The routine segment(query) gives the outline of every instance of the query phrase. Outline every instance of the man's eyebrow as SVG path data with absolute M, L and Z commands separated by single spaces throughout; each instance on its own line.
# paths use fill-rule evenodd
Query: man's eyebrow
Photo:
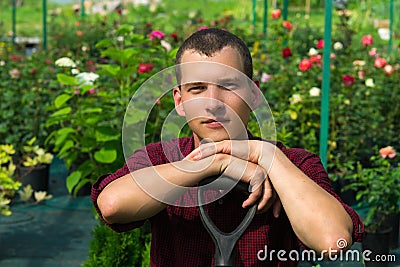
M 236 77 L 231 77 L 221 78 L 216 81 L 218 84 L 222 84 L 231 82 L 235 82 L 236 83 L 241 81 L 243 79 L 238 78 L 240 77 L 234 76 Z
M 195 81 L 193 82 L 186 82 L 180 85 L 185 86 L 196 86 L 205 84 L 207 82 Z

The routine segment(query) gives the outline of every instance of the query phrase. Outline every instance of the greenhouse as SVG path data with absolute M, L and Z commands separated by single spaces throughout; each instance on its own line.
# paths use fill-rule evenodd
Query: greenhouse
M 400 154 L 400 20 L 400 0 L 305 0 L 186 0 L 3 0 L 0 6 L 0 266 L 311 266 L 400 266 Z

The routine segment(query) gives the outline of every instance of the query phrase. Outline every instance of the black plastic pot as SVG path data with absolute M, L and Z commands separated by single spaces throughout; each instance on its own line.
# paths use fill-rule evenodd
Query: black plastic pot
M 390 241 L 392 229 L 391 227 L 387 227 L 379 231 L 373 233 L 366 231 L 364 239 L 362 243 L 362 248 L 365 253 L 366 249 L 372 252 L 369 254 L 364 254 L 371 260 L 365 262 L 365 266 L 370 267 L 385 267 L 389 266 L 389 262 L 381 262 L 374 260 L 378 258 L 382 255 L 386 255 L 385 256 L 389 255 L 390 249 Z
M 49 165 L 42 165 L 38 167 L 19 167 L 18 170 L 19 175 L 21 182 L 23 186 L 30 185 L 34 191 L 48 191 L 49 185 Z
M 384 223 L 389 227 L 392 227 L 392 229 L 390 241 L 390 249 L 393 249 L 398 247 L 399 239 L 399 227 L 400 217 L 400 213 L 393 213 L 389 215 Z

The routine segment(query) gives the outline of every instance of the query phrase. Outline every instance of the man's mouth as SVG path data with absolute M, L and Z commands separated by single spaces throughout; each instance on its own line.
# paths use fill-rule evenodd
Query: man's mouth
M 223 125 L 229 122 L 227 119 L 221 119 L 217 118 L 215 119 L 208 119 L 203 121 L 202 124 L 204 124 L 208 126 L 209 127 L 214 128 L 223 127 Z

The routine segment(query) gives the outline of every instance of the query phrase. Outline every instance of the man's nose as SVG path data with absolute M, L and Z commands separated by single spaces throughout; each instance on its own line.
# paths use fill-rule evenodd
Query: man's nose
M 205 107 L 208 112 L 214 113 L 218 111 L 220 111 L 224 109 L 223 96 L 221 92 L 221 89 L 217 87 L 219 86 L 213 85 L 208 85 L 207 93 L 205 101 Z

